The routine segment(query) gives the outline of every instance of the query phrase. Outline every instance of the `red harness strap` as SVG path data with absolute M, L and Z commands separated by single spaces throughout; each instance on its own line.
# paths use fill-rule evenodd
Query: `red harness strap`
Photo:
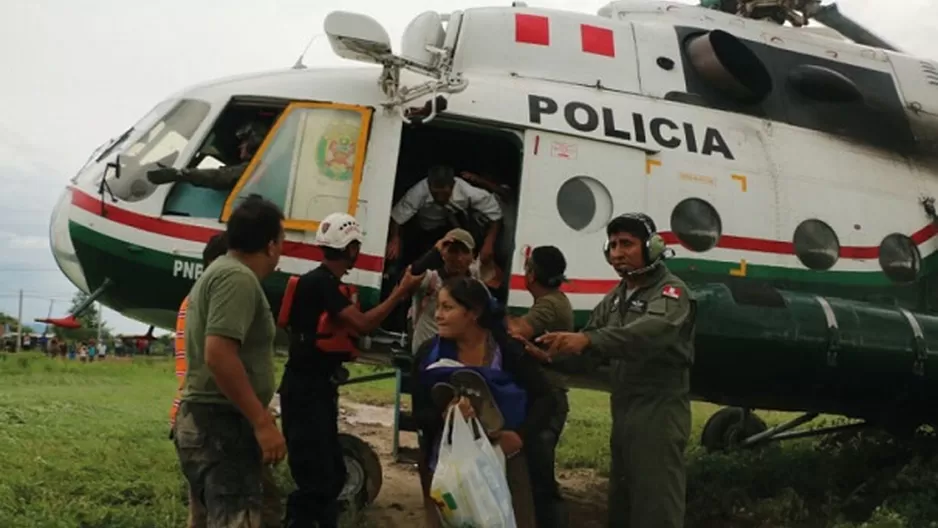
M 295 292 L 299 277 L 294 275 L 289 278 L 286 287 L 278 314 L 277 326 L 285 329 L 289 322 L 289 317 L 292 309 Z

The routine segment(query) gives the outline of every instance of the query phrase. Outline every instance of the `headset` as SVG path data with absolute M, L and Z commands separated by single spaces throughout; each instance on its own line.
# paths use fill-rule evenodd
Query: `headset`
M 636 221 L 641 223 L 644 227 L 647 233 L 643 247 L 643 256 L 647 266 L 629 272 L 625 272 L 625 275 L 630 276 L 639 275 L 647 272 L 658 266 L 667 258 L 674 255 L 674 251 L 668 247 L 663 238 L 658 234 L 654 223 L 652 219 L 643 213 L 626 213 L 620 215 L 609 222 L 607 226 L 620 219 Z M 603 252 L 607 263 L 612 264 L 611 259 L 608 235 L 606 240 L 603 245 Z

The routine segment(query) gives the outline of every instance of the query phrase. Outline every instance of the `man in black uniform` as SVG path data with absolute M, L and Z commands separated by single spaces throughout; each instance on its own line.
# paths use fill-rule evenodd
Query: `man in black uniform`
M 338 435 L 338 387 L 347 372 L 341 364 L 356 357 L 356 335 L 375 330 L 398 303 L 406 299 L 423 278 L 407 272 L 386 300 L 366 313 L 362 313 L 355 304 L 354 296 L 341 279 L 353 266 L 359 254 L 362 238 L 361 227 L 355 218 L 345 213 L 336 213 L 325 217 L 316 232 L 316 244 L 322 249 L 324 258 L 321 265 L 300 277 L 295 286 L 288 322 L 290 338 L 289 357 L 280 386 L 282 426 L 287 445 L 289 467 L 297 488 L 288 498 L 284 525 L 288 528 L 337 527 L 340 510 L 338 499 L 346 479 L 344 458 Z

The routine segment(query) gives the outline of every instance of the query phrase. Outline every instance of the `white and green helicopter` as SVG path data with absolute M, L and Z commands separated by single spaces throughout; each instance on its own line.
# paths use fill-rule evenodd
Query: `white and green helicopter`
M 364 307 L 376 304 L 392 279 L 385 257 L 391 206 L 437 162 L 493 175 L 507 205 L 503 228 L 509 248 L 501 290 L 512 312 L 523 312 L 533 300 L 524 288 L 523 262 L 529 248 L 552 243 L 568 256 L 567 285 L 579 322 L 619 280 L 601 256 L 605 225 L 617 212 L 644 211 L 655 220 L 674 253 L 667 265 L 692 284 L 698 307 L 697 346 L 691 386 L 695 398 L 727 406 L 706 425 L 702 442 L 713 449 L 835 430 L 788 431 L 824 412 L 858 419 L 847 427 L 878 426 L 901 432 L 938 421 L 938 231 L 934 199 L 938 192 L 938 63 L 902 53 L 816 0 L 733 0 L 708 7 L 656 1 L 617 1 L 591 14 L 514 5 L 420 14 L 407 26 L 397 54 L 381 24 L 365 15 L 336 11 L 325 17 L 325 32 L 336 55 L 366 64 L 360 68 L 318 69 L 296 68 L 239 76 L 195 86 L 164 100 L 118 138 L 101 147 L 69 183 L 52 215 L 52 251 L 64 274 L 93 300 L 152 327 L 173 328 L 177 307 L 201 272 L 200 255 L 206 241 L 221 230 L 238 200 L 256 192 L 279 204 L 286 215 L 287 241 L 279 269 L 265 284 L 276 311 L 289 277 L 314 268 L 322 254 L 311 242 L 319 220 L 338 210 L 358 217 L 367 233 L 362 256 L 346 280 L 358 287 Z M 153 184 L 146 173 L 161 167 L 183 169 L 237 166 L 240 161 L 235 133 L 246 122 L 261 122 L 269 131 L 231 189 L 202 187 L 185 182 Z M 381 487 L 380 464 L 363 443 L 346 438 L 356 478 L 347 491 L 368 503 Z M 376 332 L 364 358 L 392 364 L 407 340 L 404 327 Z M 605 366 L 586 359 L 569 378 L 574 386 L 606 388 Z M 805 415 L 769 430 L 752 409 L 799 411 Z M 74 326 L 74 315 L 48 322 Z M 407 429 L 406 416 L 399 415 L 394 430 Z M 828 27 L 808 26 L 810 18 Z

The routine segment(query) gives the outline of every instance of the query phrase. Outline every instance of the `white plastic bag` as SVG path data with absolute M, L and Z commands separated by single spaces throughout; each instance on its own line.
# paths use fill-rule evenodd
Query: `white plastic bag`
M 440 512 L 446 526 L 462 528 L 478 527 L 493 528 L 516 528 L 516 524 L 505 469 L 504 461 L 500 459 L 486 436 L 475 439 L 470 424 L 474 422 L 478 431 L 482 431 L 482 427 L 475 418 L 468 422 L 454 405 L 448 412 L 441 438 L 438 461 L 432 480 L 430 493 Z M 448 440 L 452 430 L 452 442 Z

